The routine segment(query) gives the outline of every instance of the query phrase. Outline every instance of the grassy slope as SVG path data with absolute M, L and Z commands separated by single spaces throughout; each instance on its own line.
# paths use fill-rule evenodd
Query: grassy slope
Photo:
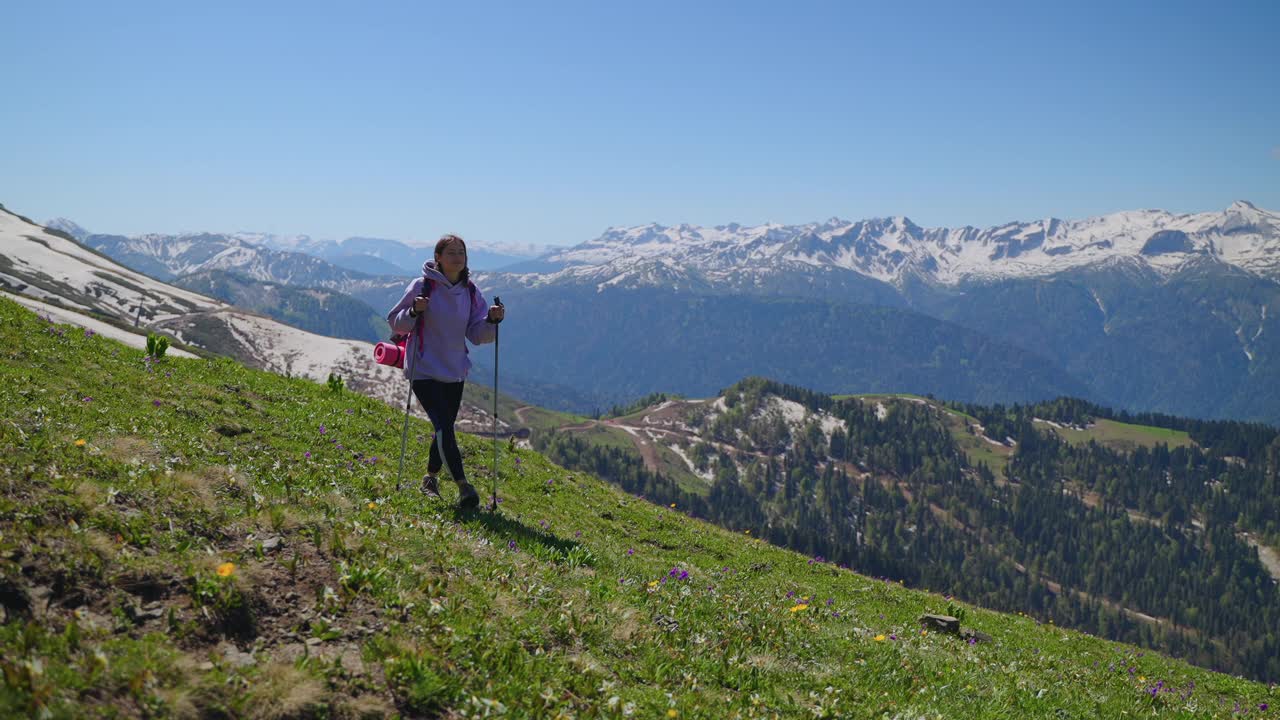
M 503 452 L 500 513 L 459 516 L 449 504 L 394 490 L 399 412 L 375 401 L 217 361 L 168 359 L 149 372 L 140 352 L 71 328 L 54 329 L 12 303 L 0 302 L 0 594 L 6 609 L 0 632 L 0 718 L 46 711 L 53 717 L 191 715 L 214 708 L 230 716 L 273 717 L 410 715 L 548 717 L 1023 717 L 1216 716 L 1280 699 L 1263 686 L 1018 617 L 969 608 L 964 623 L 994 638 L 975 645 L 918 630 L 917 616 L 948 607 L 944 598 L 856 575 L 639 501 L 593 478 L 563 471 L 530 452 Z M 488 492 L 490 444 L 462 438 L 473 479 Z
M 1074 445 L 1085 444 L 1092 441 L 1120 450 L 1131 450 L 1138 446 L 1151 448 L 1159 444 L 1166 444 L 1170 449 L 1193 445 L 1187 432 L 1163 428 L 1125 423 L 1107 419 L 1098 419 L 1086 429 L 1078 429 L 1054 425 L 1050 426 L 1058 435 Z

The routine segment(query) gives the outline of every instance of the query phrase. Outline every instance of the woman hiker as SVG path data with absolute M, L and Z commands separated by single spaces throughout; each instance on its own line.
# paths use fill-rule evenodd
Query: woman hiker
M 435 245 L 434 260 L 423 263 L 423 277 L 413 280 L 387 318 L 393 332 L 410 335 L 406 347 L 405 374 L 411 381 L 412 389 L 435 428 L 430 447 L 427 473 L 422 482 L 422 492 L 440 498 L 437 476 L 442 466 L 447 463 L 452 478 L 458 484 L 461 508 L 470 509 L 479 505 L 479 494 L 466 478 L 454 428 L 462 397 L 465 380 L 471 365 L 465 340 L 477 345 L 495 341 L 496 325 L 505 317 L 502 305 L 489 306 L 469 278 L 465 242 L 457 235 L 445 234 Z

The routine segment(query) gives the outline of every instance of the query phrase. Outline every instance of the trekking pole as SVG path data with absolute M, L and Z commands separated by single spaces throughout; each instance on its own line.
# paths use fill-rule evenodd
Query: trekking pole
M 492 423 L 493 431 L 493 469 L 492 492 L 490 511 L 493 512 L 497 510 L 497 496 L 496 492 L 498 476 L 498 438 L 497 431 L 498 409 L 498 381 L 499 337 L 500 323 L 495 323 L 495 342 L 493 397 L 493 419 Z M 494 304 L 499 307 L 504 307 L 499 297 L 494 296 Z

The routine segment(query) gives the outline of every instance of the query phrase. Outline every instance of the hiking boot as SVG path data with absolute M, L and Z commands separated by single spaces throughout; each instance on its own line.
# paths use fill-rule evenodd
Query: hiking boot
M 480 499 L 478 493 L 474 487 L 469 483 L 463 482 L 459 484 L 459 505 L 464 510 L 472 510 L 479 506 Z
M 434 475 L 428 474 L 423 477 L 421 488 L 422 492 L 430 497 L 438 499 L 441 497 L 439 490 L 438 481 Z

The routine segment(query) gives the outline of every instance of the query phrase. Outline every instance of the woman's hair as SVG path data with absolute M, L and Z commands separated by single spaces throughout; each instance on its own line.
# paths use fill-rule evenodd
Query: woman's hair
M 463 239 L 459 236 L 452 234 L 444 234 L 438 241 L 435 247 L 433 259 L 437 259 L 448 246 L 457 243 L 466 253 L 466 245 Z M 464 283 L 469 280 L 469 268 L 465 263 L 459 277 L 459 282 Z

